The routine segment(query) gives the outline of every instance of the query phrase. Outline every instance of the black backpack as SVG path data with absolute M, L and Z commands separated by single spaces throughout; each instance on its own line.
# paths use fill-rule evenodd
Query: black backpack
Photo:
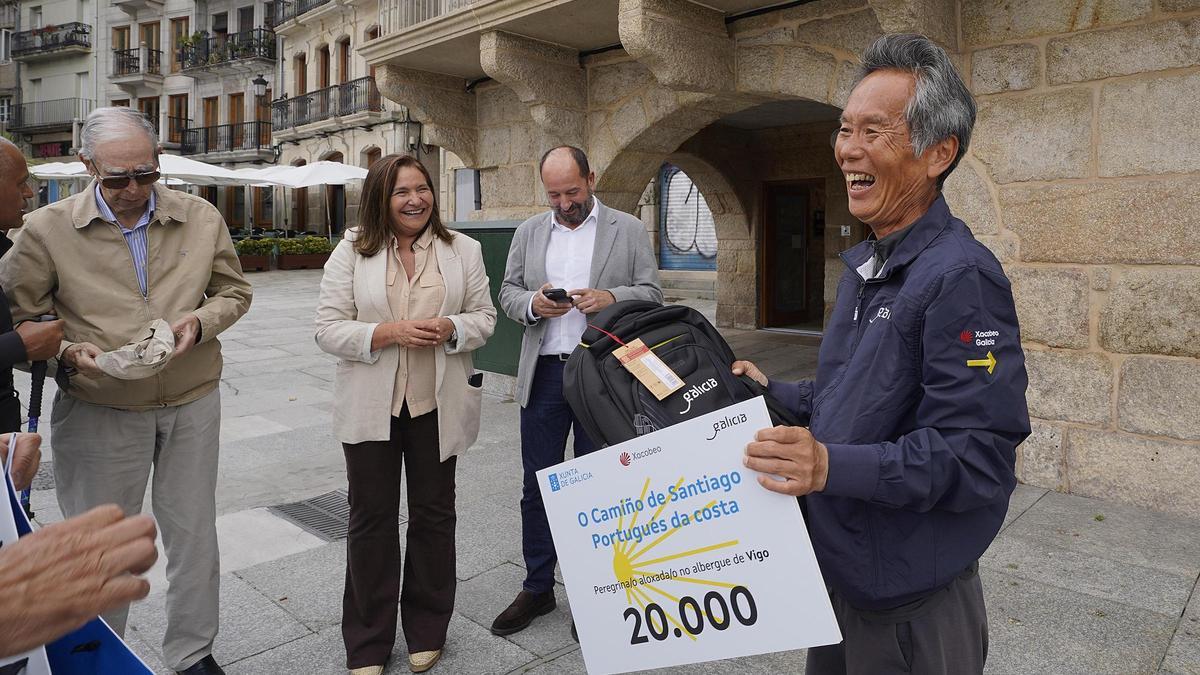
M 776 425 L 800 426 L 795 416 L 768 393 L 766 389 L 747 376 L 734 376 L 730 369 L 736 357 L 724 339 L 702 314 L 689 307 L 636 300 L 628 300 L 615 303 L 589 318 L 589 326 L 567 362 L 564 371 L 564 394 L 575 415 L 591 439 L 600 446 L 612 445 L 761 395 L 765 397 L 772 421 Z M 684 385 L 660 401 L 623 366 L 612 351 L 638 338 L 684 381 Z

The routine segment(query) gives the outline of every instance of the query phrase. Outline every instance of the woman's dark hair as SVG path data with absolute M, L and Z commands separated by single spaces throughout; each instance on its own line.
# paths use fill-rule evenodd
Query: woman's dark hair
M 391 197 L 398 173 L 403 167 L 412 167 L 420 171 L 430 189 L 431 199 L 431 211 L 427 227 L 431 229 L 434 236 L 446 242 L 452 242 L 454 235 L 441 221 L 432 177 L 424 165 L 413 156 L 393 154 L 381 158 L 371 165 L 364 183 L 359 212 L 358 234 L 354 244 L 355 253 L 366 256 L 373 256 L 389 245 L 394 235 L 392 227 L 390 204 Z

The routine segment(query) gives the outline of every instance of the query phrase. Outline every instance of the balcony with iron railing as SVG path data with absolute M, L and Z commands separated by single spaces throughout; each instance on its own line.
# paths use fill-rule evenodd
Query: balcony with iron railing
M 11 55 L 14 60 L 27 61 L 48 59 L 68 55 L 91 52 L 91 26 L 80 22 L 72 22 L 60 25 L 48 25 L 44 27 L 19 32 L 13 35 L 11 46 Z
M 70 130 L 74 122 L 83 120 L 95 106 L 94 102 L 88 99 L 74 98 L 29 102 L 14 106 L 8 126 L 8 130 L 22 132 L 49 132 L 59 130 Z
M 270 29 L 253 29 L 236 33 L 203 38 L 194 43 L 182 45 L 178 56 L 183 74 L 195 77 L 237 72 L 248 73 L 272 66 L 276 59 L 276 34 Z
M 205 161 L 246 161 L 268 159 L 273 155 L 272 144 L 271 123 L 262 121 L 252 121 L 197 128 L 184 128 L 181 133 L 180 153 L 184 155 L 206 155 Z
M 485 4 L 491 0 L 384 0 L 379 3 L 381 33 L 385 35 L 395 33 L 436 18 L 464 9 L 473 4 Z
M 281 140 L 289 140 L 325 131 L 325 127 L 341 128 L 361 122 L 369 122 L 373 119 L 382 119 L 389 112 L 372 76 L 362 78 L 272 103 L 272 124 L 276 137 Z
M 189 118 L 170 116 L 166 117 L 168 131 L 166 136 L 160 138 L 164 144 L 175 146 L 180 146 L 183 140 L 184 132 L 190 127 L 192 120 Z
M 112 67 L 109 77 L 112 82 L 127 88 L 143 84 L 160 84 L 163 78 L 162 73 L 162 51 L 150 49 L 144 46 L 130 49 L 116 49 L 112 51 L 113 60 Z
M 336 9 L 338 3 L 334 0 L 276 0 L 273 2 L 274 8 L 274 18 L 271 28 L 285 32 L 296 24 L 300 17 L 307 19 L 311 18 L 304 15 L 319 9 Z

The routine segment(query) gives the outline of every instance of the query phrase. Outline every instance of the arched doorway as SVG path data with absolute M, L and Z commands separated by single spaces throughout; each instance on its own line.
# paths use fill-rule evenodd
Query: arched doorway
M 720 326 L 820 333 L 832 302 L 836 277 L 843 267 L 836 255 L 861 239 L 865 231 L 846 209 L 844 180 L 833 158 L 829 140 L 841 110 L 823 102 L 794 98 L 755 103 L 734 97 L 719 106 L 710 101 L 668 113 L 635 136 L 603 168 L 597 189 L 606 204 L 628 210 L 632 204 L 622 204 L 656 176 L 664 160 L 682 169 L 702 195 L 711 212 L 718 241 L 716 270 L 717 322 Z M 690 127 L 679 124 L 681 119 L 692 121 Z M 660 251 L 660 263 L 670 263 Z M 675 151 L 662 151 L 674 143 Z

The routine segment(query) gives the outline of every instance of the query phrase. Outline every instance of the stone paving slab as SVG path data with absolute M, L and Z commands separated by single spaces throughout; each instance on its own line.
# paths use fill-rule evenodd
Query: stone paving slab
M 237 571 L 236 575 L 249 584 L 311 630 L 319 632 L 340 624 L 346 559 L 345 541 L 340 541 Z
M 1018 484 L 1010 498 L 1009 509 L 1006 515 L 1002 528 L 1006 528 L 1016 519 L 1045 495 L 1047 489 Z
M 1067 589 L 1167 615 L 1180 615 L 1196 582 L 1194 578 L 1152 568 L 1117 562 L 1093 555 L 1003 533 L 993 543 L 981 560 L 981 564 L 1007 574 Z
M 1176 675 L 1200 675 L 1200 582 L 1193 589 L 1190 600 L 1180 622 L 1162 665 L 1162 671 Z
M 1118 503 L 1052 492 L 1048 492 L 1008 529 L 1009 534 L 1112 560 L 1170 572 L 1196 579 L 1200 574 L 1200 521 L 1149 511 Z
M 517 594 L 525 577 L 525 569 L 509 563 L 504 563 L 459 584 L 456 612 L 484 627 L 489 627 L 498 614 L 509 605 Z M 505 637 L 510 641 L 536 656 L 543 657 L 563 651 L 576 645 L 570 634 L 571 617 L 565 589 L 562 585 L 557 585 L 555 590 L 558 603 L 555 610 L 537 619 L 525 630 Z
M 1001 675 L 1076 675 L 1129 675 L 1155 672 L 1171 640 L 1178 618 L 1157 613 L 1026 579 L 987 568 L 981 568 L 989 621 L 990 647 L 986 672 Z
M 226 574 L 221 577 L 220 610 L 220 631 L 214 645 L 214 656 L 219 663 L 228 663 L 270 650 L 311 633 L 307 628 L 265 596 L 236 576 Z M 164 593 L 160 591 L 133 605 L 130 612 L 129 625 L 137 631 L 140 641 L 156 648 L 152 654 L 142 656 L 155 668 L 162 666 L 159 650 L 166 627 L 164 604 Z

